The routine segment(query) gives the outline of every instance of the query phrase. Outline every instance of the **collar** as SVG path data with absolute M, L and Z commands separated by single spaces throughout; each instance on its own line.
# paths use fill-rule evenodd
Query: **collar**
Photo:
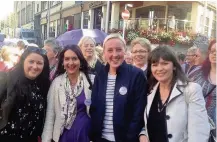
M 141 68 L 144 72 L 147 68 L 147 64 L 144 64 L 145 65 Z
M 117 69 L 117 73 L 118 75 L 121 71 L 122 73 L 122 70 L 125 70 L 128 65 L 127 64 L 124 60 L 123 62 Z M 109 72 L 110 67 L 111 66 L 107 63 L 105 67 L 104 68 L 107 73 Z
M 189 82 L 182 82 L 181 80 L 177 80 L 175 84 L 172 89 L 170 98 L 169 99 L 168 104 L 175 98 L 180 95 L 183 94 L 185 86 L 186 87 L 188 83 Z M 151 105 L 156 94 L 157 89 L 159 85 L 159 81 L 153 88 L 148 96 L 148 101 L 149 103 L 147 105 L 147 117 L 149 114 L 149 110 L 150 112 Z

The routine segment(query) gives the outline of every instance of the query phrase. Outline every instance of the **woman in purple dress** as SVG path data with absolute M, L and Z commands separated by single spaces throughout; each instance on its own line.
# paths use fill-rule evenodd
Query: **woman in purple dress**
M 74 45 L 72 46 L 66 46 L 59 56 L 59 60 L 57 70 L 55 74 L 55 78 L 49 90 L 48 95 L 48 103 L 45 123 L 43 132 L 42 137 L 42 142 L 52 142 L 50 141 L 59 142 L 90 142 L 88 135 L 90 126 L 89 107 L 91 103 L 91 90 L 92 86 L 91 81 L 88 75 L 88 65 L 80 50 L 78 46 Z

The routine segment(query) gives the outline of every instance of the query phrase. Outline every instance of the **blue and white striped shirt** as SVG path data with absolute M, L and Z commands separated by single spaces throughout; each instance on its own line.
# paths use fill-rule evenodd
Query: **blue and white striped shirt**
M 113 104 L 114 94 L 116 78 L 116 75 L 112 75 L 108 74 L 107 86 L 106 93 L 106 106 L 105 115 L 103 123 L 102 138 L 103 138 L 110 141 L 115 141 L 113 126 Z

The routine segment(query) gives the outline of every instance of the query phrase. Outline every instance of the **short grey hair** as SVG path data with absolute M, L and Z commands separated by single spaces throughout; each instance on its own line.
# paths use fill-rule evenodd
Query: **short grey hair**
M 106 37 L 103 43 L 103 50 L 105 47 L 105 43 L 109 40 L 114 39 L 118 39 L 123 43 L 125 51 L 126 49 L 126 43 L 123 37 L 119 34 L 115 33 L 116 34 L 111 34 Z
M 137 37 L 137 38 L 132 41 L 131 44 L 131 51 L 136 44 L 140 44 L 140 45 L 148 50 L 149 53 L 151 50 L 151 43 L 148 39 L 144 38 Z
M 195 54 L 196 53 L 198 48 L 194 46 L 190 47 L 187 51 L 187 52 Z
M 56 39 L 52 38 L 48 39 L 44 41 L 44 45 L 50 46 L 53 50 L 55 54 L 60 53 L 62 49 L 62 48 L 59 44 L 59 43 Z

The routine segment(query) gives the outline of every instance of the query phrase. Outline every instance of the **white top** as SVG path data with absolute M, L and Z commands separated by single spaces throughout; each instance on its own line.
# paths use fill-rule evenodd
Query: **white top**
M 116 75 L 112 75 L 108 74 L 107 86 L 106 95 L 106 105 L 105 105 L 106 107 L 104 121 L 103 121 L 102 138 L 103 138 L 110 141 L 115 141 L 113 126 L 113 106 L 114 94 L 116 78 Z

